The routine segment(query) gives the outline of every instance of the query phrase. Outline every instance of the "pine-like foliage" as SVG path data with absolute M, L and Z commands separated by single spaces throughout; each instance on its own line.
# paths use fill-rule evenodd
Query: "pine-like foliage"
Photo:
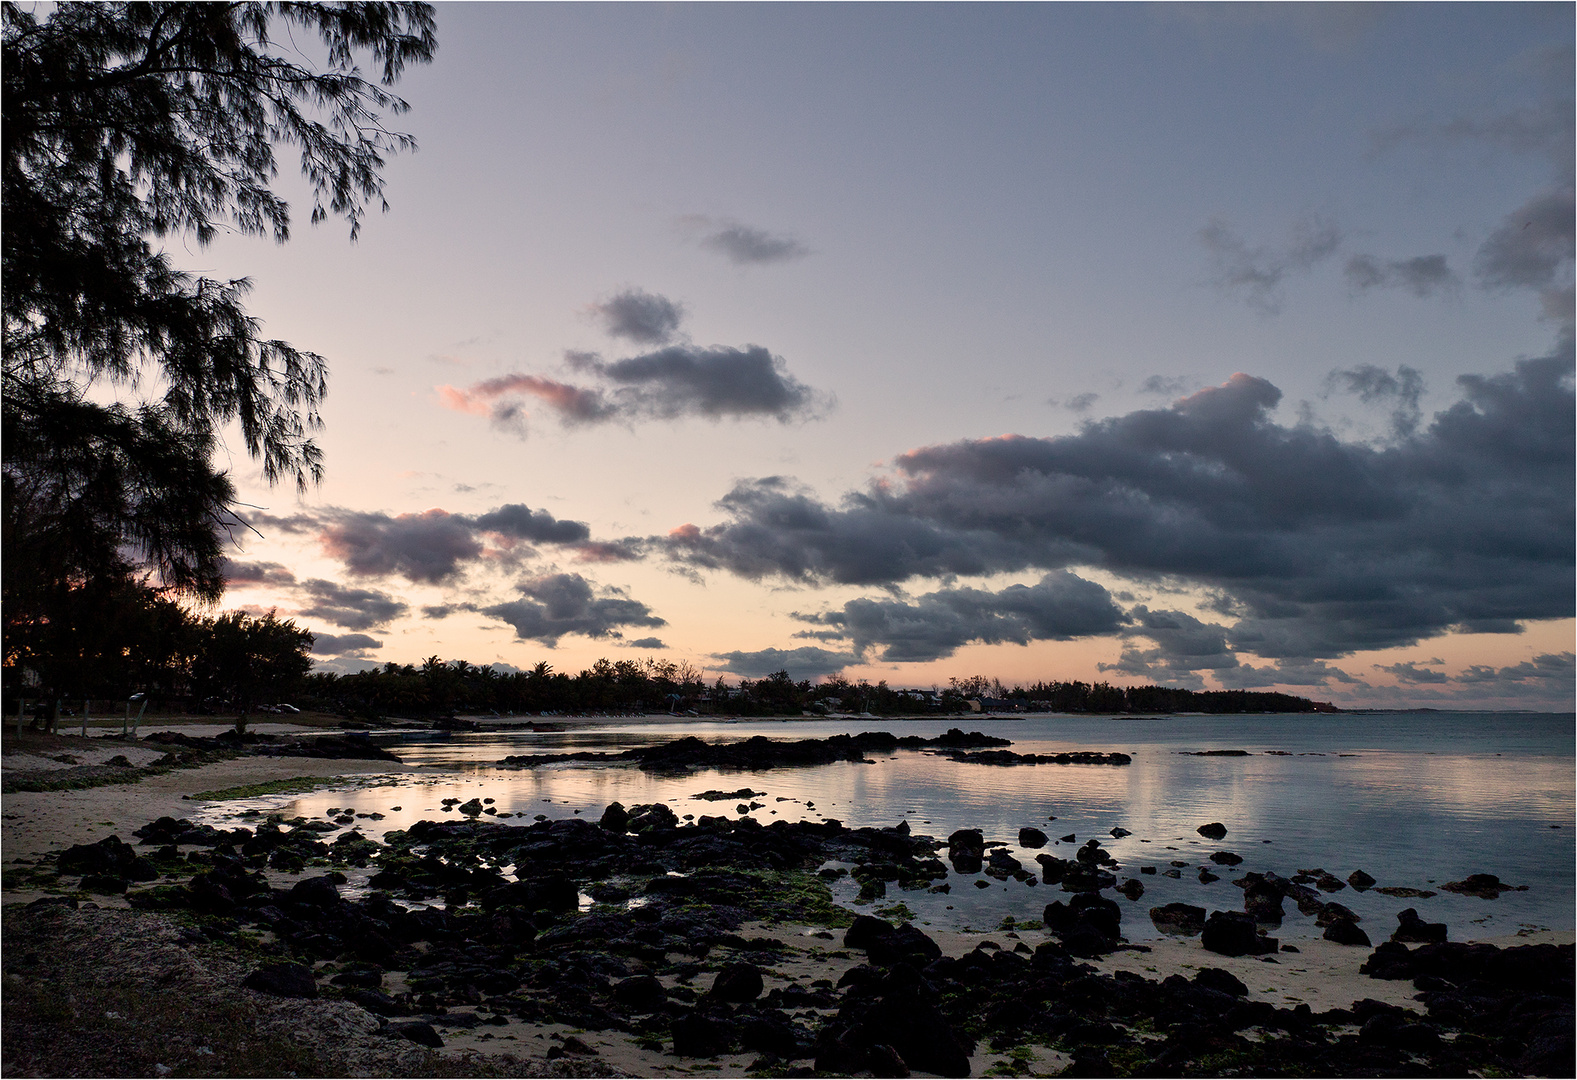
M 408 108 L 387 90 L 408 64 L 429 61 L 436 49 L 432 8 L 422 3 L 282 3 L 63 3 L 36 13 L 4 3 L 0 142 L 3 146 L 3 268 L 4 590 L 6 626 L 47 617 L 52 597 L 105 575 L 139 575 L 176 594 L 212 601 L 222 593 L 221 541 L 235 525 L 233 485 L 211 462 L 220 429 L 233 422 L 268 480 L 306 486 L 321 477 L 321 452 L 312 438 L 327 385 L 324 358 L 263 335 L 243 304 L 249 282 L 212 280 L 177 270 L 162 248 L 170 240 L 207 242 L 221 229 L 288 239 L 290 207 L 274 190 L 278 150 L 294 150 L 312 194 L 312 221 L 343 217 L 354 240 L 369 204 L 384 206 L 381 171 L 387 155 L 414 147 L 411 137 L 386 129 L 379 118 Z M 357 55 L 370 56 L 381 70 L 371 82 L 357 68 Z M 309 67 L 299 59 L 308 48 L 318 48 L 321 62 Z
M 360 75 L 355 54 L 371 54 L 389 85 L 408 64 L 434 55 L 432 10 L 422 3 L 62 3 L 43 19 L 8 2 L 3 7 L 3 138 L 6 493 L 8 534 L 27 517 L 16 539 L 66 542 L 84 573 L 103 563 L 104 550 L 128 550 L 172 588 L 213 598 L 219 591 L 217 530 L 225 527 L 232 490 L 208 462 L 216 430 L 233 420 L 269 480 L 290 479 L 301 487 L 319 478 L 323 459 L 311 436 L 327 386 L 324 358 L 263 336 L 243 305 L 247 281 L 213 281 L 177 270 L 160 247 L 165 239 L 184 235 L 206 244 L 223 227 L 285 240 L 290 232 L 290 207 L 273 191 L 278 147 L 295 147 L 312 192 L 312 220 L 342 215 L 354 237 L 368 202 L 382 203 L 384 156 L 413 146 L 410 137 L 383 129 L 379 112 L 404 113 L 406 103 Z M 319 70 L 275 54 L 273 39 L 304 27 L 323 43 Z M 97 530 L 100 542 L 82 548 L 83 532 Z M 103 404 L 135 394 L 137 404 Z

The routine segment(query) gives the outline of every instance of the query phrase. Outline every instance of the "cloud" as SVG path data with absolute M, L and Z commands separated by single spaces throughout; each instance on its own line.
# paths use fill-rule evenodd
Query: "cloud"
M 1115 632 L 1128 620 L 1103 587 L 1064 571 L 1056 571 L 1032 586 L 1017 584 L 995 592 L 972 588 L 948 588 L 924 595 L 914 601 L 858 599 L 846 602 L 840 610 L 814 615 L 799 615 L 801 621 L 834 628 L 862 654 L 877 648 L 880 659 L 891 662 L 928 661 L 950 656 L 959 648 L 972 642 L 1025 644 L 1037 640 L 1065 640 Z
M 587 541 L 572 545 L 579 561 L 593 563 L 609 563 L 639 560 L 644 554 L 644 546 L 638 538 L 623 538 L 613 541 Z
M 914 578 L 1091 567 L 1139 582 L 1211 592 L 1238 617 L 1225 642 L 1233 652 L 1271 659 L 1330 659 L 1361 650 L 1407 645 L 1455 628 L 1514 632 L 1521 621 L 1572 615 L 1574 510 L 1572 350 L 1569 337 L 1551 356 L 1519 362 L 1511 373 L 1458 378 L 1460 400 L 1415 431 L 1381 447 L 1346 440 L 1309 422 L 1281 425 L 1272 416 L 1281 392 L 1264 380 L 1241 374 L 1162 409 L 1145 409 L 1087 424 L 1078 434 L 1045 438 L 1005 436 L 926 447 L 898 456 L 891 472 L 831 506 L 779 476 L 742 482 L 717 503 L 725 520 L 705 528 L 690 523 L 646 542 L 683 565 L 752 577 L 887 587 Z M 1383 391 L 1383 381 L 1354 368 L 1358 390 Z M 1399 371 L 1396 394 L 1412 393 Z M 1135 662 L 1169 663 L 1168 654 Z
M 1071 411 L 1080 413 L 1087 412 L 1099 398 L 1099 394 L 1092 392 L 1086 392 L 1063 399 L 1049 399 L 1047 404 L 1058 405 Z
M 1098 670 L 1116 672 L 1163 684 L 1199 689 L 1204 683 L 1196 673 L 1202 669 L 1215 672 L 1240 666 L 1227 641 L 1227 627 L 1206 622 L 1184 612 L 1168 610 L 1152 611 L 1142 604 L 1134 608 L 1125 621 L 1132 621 L 1128 635 L 1150 639 L 1155 647 L 1145 649 L 1131 642 L 1125 645 L 1117 663 L 1098 663 Z
M 1571 49 L 1570 45 L 1550 52 L 1544 59 L 1551 64 L 1550 94 L 1540 100 L 1492 113 L 1456 117 L 1443 121 L 1420 119 L 1393 125 L 1373 132 L 1370 139 L 1376 152 L 1386 152 L 1410 142 L 1432 145 L 1476 143 L 1512 153 L 1548 154 L 1560 169 L 1570 169 L 1573 152 L 1573 132 L 1571 87 Z
M 513 373 L 483 381 L 464 389 L 442 384 L 434 389 L 444 408 L 489 418 L 495 426 L 524 435 L 527 416 L 520 396 L 535 398 L 551 408 L 568 424 L 591 423 L 611 419 L 618 414 L 617 408 L 605 400 L 601 391 L 581 387 L 536 375 Z
M 724 417 L 769 416 L 785 422 L 810 411 L 815 404 L 813 391 L 787 374 L 782 360 L 760 346 L 750 345 L 743 348 L 673 346 L 651 353 L 596 366 L 595 371 L 621 388 L 621 407 L 628 415 L 650 415 L 667 419 L 691 413 L 715 419 Z
M 421 512 L 392 515 L 375 511 L 353 511 L 335 507 L 283 517 L 259 514 L 257 522 L 289 533 L 315 535 L 324 552 L 340 561 L 351 575 L 362 577 L 402 576 L 415 583 L 438 584 L 453 580 L 469 564 L 484 561 L 511 566 L 530 550 L 520 547 L 521 540 L 569 546 L 589 542 L 590 529 L 583 523 L 556 519 L 545 510 L 532 510 L 522 504 L 508 504 L 474 517 L 434 508 Z
M 1391 673 L 1401 682 L 1407 684 L 1444 684 L 1451 681 L 1451 676 L 1445 673 L 1419 667 L 1419 662 L 1410 661 L 1386 665 L 1375 665 L 1376 669 Z M 1424 663 L 1440 664 L 1445 661 L 1437 658 Z
M 625 642 L 625 647 L 644 649 L 665 649 L 667 646 L 662 639 L 655 637 L 644 637 Z
M 1422 418 L 1420 402 L 1424 389 L 1423 377 L 1416 369 L 1403 365 L 1398 367 L 1395 375 L 1374 365 L 1361 365 L 1356 368 L 1334 371 L 1326 379 L 1327 392 L 1338 389 L 1356 395 L 1365 404 L 1396 402 L 1392 415 L 1392 429 L 1397 436 L 1405 437 L 1413 434 Z
M 383 665 L 376 661 L 352 654 L 333 658 L 326 660 L 315 660 L 313 664 L 313 673 L 328 673 L 342 675 L 353 675 L 361 672 L 379 670 Z
M 630 598 L 621 590 L 604 586 L 599 597 L 594 591 L 594 584 L 578 574 L 557 573 L 530 579 L 519 584 L 520 599 L 481 608 L 481 613 L 497 618 L 511 625 L 519 638 L 534 640 L 553 648 L 564 635 L 578 634 L 594 638 L 621 638 L 620 628 L 628 626 L 655 628 L 667 625 L 665 620 L 651 614 L 648 606 Z
M 1478 250 L 1474 266 L 1476 276 L 1486 287 L 1545 289 L 1565 283 L 1570 272 L 1577 235 L 1574 225 L 1574 200 L 1572 190 L 1566 188 L 1542 192 L 1508 215 Z
M 1304 659 L 1285 659 L 1262 667 L 1244 664 L 1225 669 L 1216 669 L 1212 674 L 1219 684 L 1228 689 L 1247 689 L 1270 686 L 1327 687 L 1331 681 L 1351 686 L 1368 687 L 1367 683 L 1338 668 L 1333 667 L 1322 661 L 1312 661 Z
M 480 531 L 496 533 L 508 538 L 547 543 L 568 544 L 588 540 L 590 533 L 588 526 L 581 522 L 557 519 L 545 509 L 533 510 L 523 504 L 507 504 L 471 519 L 474 528 Z
M 1335 224 L 1311 214 L 1295 222 L 1286 243 L 1277 247 L 1251 246 L 1222 219 L 1213 219 L 1200 233 L 1200 239 L 1210 253 L 1215 269 L 1215 284 L 1223 291 L 1241 293 L 1247 302 L 1269 314 L 1278 313 L 1281 301 L 1280 287 L 1284 278 L 1291 272 L 1306 272 L 1336 252 L 1341 242 L 1341 233 Z
M 1487 665 L 1472 665 L 1457 677 L 1464 684 L 1527 684 L 1554 683 L 1568 693 L 1577 675 L 1577 655 L 1570 651 L 1537 655 L 1531 660 L 1497 669 Z
M 775 234 L 730 220 L 718 221 L 697 215 L 681 220 L 687 227 L 705 230 L 705 234 L 699 241 L 701 247 L 721 255 L 737 265 L 764 265 L 790 261 L 804 257 L 810 253 L 808 248 L 791 236 Z
M 1140 392 L 1174 398 L 1184 395 L 1197 387 L 1197 381 L 1184 377 L 1168 377 L 1157 374 L 1149 376 L 1140 387 Z
M 273 586 L 286 586 L 294 584 L 296 580 L 294 573 L 281 564 L 274 562 L 240 562 L 226 557 L 223 561 L 222 571 L 227 587 L 234 588 L 264 585 Z
M 365 634 L 357 633 L 338 635 L 315 633 L 312 650 L 314 654 L 326 656 L 363 656 L 367 651 L 381 648 L 383 643 Z
M 341 561 L 349 572 L 356 576 L 377 577 L 399 574 L 414 582 L 435 584 L 455 577 L 461 563 L 480 558 L 484 549 L 467 518 L 436 508 L 418 513 L 408 513 L 392 516 L 377 512 L 340 511 L 324 525 L 318 539 L 325 553 Z
M 1361 254 L 1350 257 L 1344 269 L 1344 275 L 1351 290 L 1356 293 L 1379 288 L 1401 288 L 1420 298 L 1427 298 L 1437 293 L 1455 293 L 1460 287 L 1460 279 L 1448 266 L 1446 256 L 1438 254 L 1397 260 L 1384 260 Z
M 832 651 L 815 647 L 802 647 L 789 650 L 771 648 L 754 651 L 736 651 L 714 654 L 715 659 L 723 661 L 722 670 L 747 677 L 758 678 L 780 671 L 787 671 L 790 677 L 797 681 L 834 673 L 859 662 L 859 658 L 852 653 Z
M 464 389 L 437 387 L 440 402 L 449 408 L 491 418 L 495 425 L 524 433 L 525 410 L 521 397 L 537 398 L 570 425 L 615 421 L 672 420 L 695 415 L 713 420 L 764 417 L 784 422 L 814 418 L 831 400 L 789 375 L 783 360 L 757 344 L 743 347 L 672 345 L 656 351 L 610 362 L 592 353 L 568 353 L 570 366 L 602 380 L 606 387 L 584 387 L 533 375 L 513 374 L 489 380 Z
M 665 297 L 638 289 L 629 289 L 592 306 L 591 310 L 601 319 L 606 333 L 644 345 L 663 345 L 669 343 L 677 334 L 684 315 L 683 306 Z
M 311 605 L 300 608 L 300 614 L 354 630 L 365 630 L 381 627 L 410 611 L 408 605 L 386 593 L 369 589 L 352 588 L 322 579 L 312 579 L 303 583 L 302 588 L 312 599 Z

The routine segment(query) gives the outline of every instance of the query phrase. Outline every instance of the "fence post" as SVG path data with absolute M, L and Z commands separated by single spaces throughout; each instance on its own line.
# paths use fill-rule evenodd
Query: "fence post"
M 85 698 L 83 707 L 81 727 L 81 734 L 84 739 L 87 737 L 87 728 L 90 700 Z

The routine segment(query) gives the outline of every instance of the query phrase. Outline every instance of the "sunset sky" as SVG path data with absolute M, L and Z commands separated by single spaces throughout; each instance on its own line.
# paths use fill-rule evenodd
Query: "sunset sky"
M 342 671 L 427 657 L 575 671 L 599 657 L 686 659 L 712 676 L 846 675 L 926 687 L 956 675 L 1283 690 L 1348 706 L 1573 708 L 1573 6 L 475 5 L 439 5 L 439 55 L 394 88 L 413 108 L 390 122 L 421 145 L 386 166 L 389 213 L 371 215 L 354 245 L 341 222 L 314 227 L 292 176 L 296 228 L 288 245 L 237 236 L 171 246 L 185 268 L 253 281 L 250 305 L 266 333 L 328 358 L 324 484 L 303 496 L 264 484 L 235 437 L 229 462 L 256 532 L 237 536 L 225 607 L 276 608 L 317 632 L 319 668 Z

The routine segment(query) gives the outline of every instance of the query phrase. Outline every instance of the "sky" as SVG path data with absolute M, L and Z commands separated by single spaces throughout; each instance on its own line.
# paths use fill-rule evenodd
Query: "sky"
M 324 482 L 304 494 L 265 484 L 233 435 L 224 454 L 252 525 L 231 550 L 226 607 L 275 608 L 316 632 L 318 668 L 337 672 L 428 657 L 576 672 L 598 658 L 687 660 L 714 678 L 833 674 L 925 688 L 961 676 L 1281 690 L 1350 707 L 1573 708 L 1573 10 L 1571 5 L 439 5 L 437 57 L 395 87 L 412 109 L 389 121 L 420 144 L 386 165 L 388 213 L 370 215 L 354 244 L 340 221 L 313 227 L 287 157 L 280 181 L 298 220 L 288 244 L 232 235 L 170 250 L 184 268 L 253 283 L 249 305 L 267 333 L 328 358 Z

